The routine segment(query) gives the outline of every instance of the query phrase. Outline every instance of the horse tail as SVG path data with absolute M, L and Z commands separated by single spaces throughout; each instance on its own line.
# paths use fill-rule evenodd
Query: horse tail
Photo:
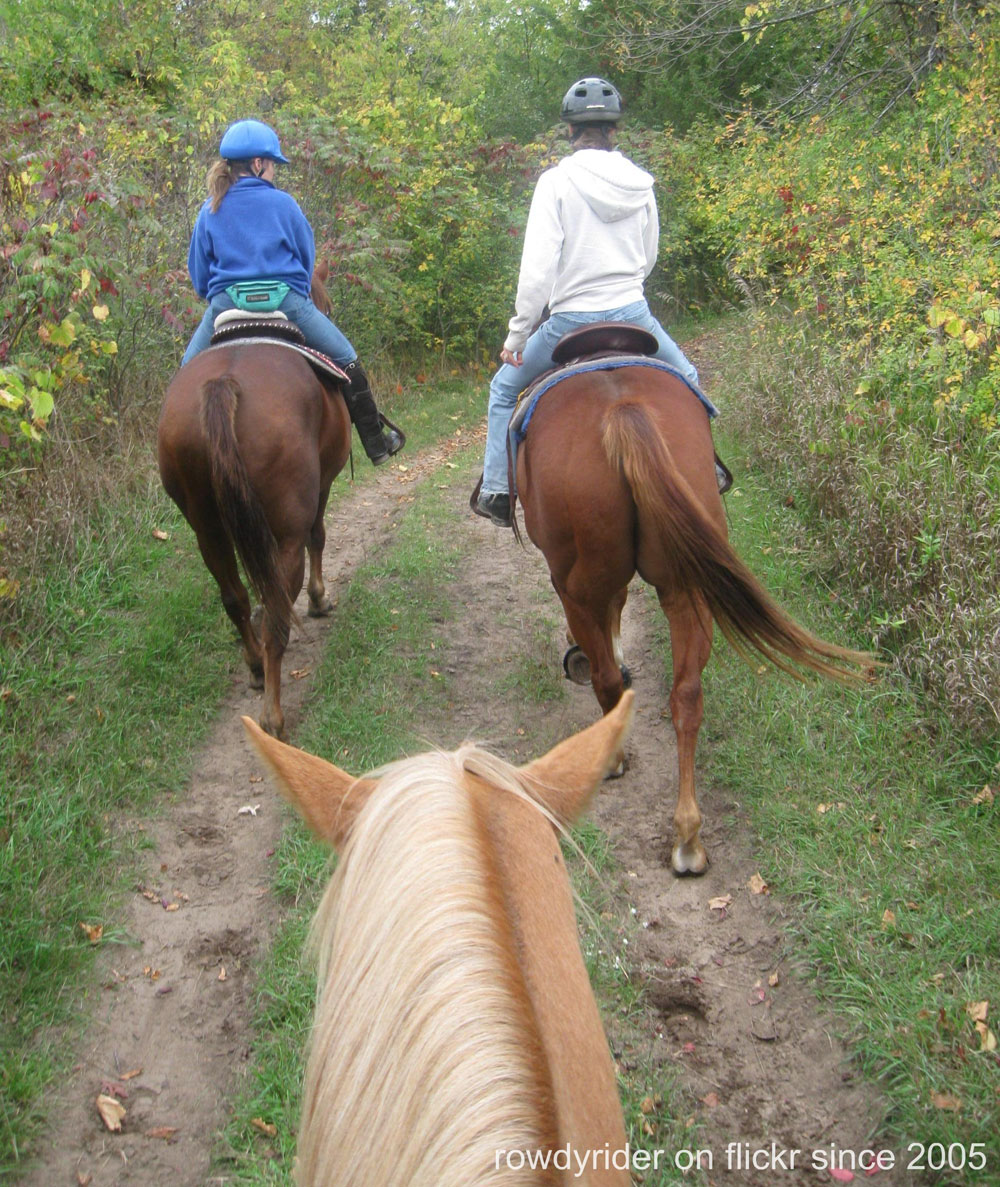
M 250 482 L 239 448 L 235 432 L 235 414 L 241 390 L 237 381 L 231 377 L 210 379 L 202 387 L 201 417 L 209 454 L 212 489 L 224 529 L 242 563 L 249 583 L 279 633 L 287 634 L 292 615 L 292 603 L 281 578 L 277 544 L 259 499 Z
M 602 443 L 609 461 L 625 475 L 639 514 L 639 533 L 657 540 L 676 577 L 676 587 L 690 596 L 700 594 L 725 637 L 746 660 L 749 647 L 785 672 L 801 680 L 803 668 L 844 683 L 859 683 L 874 662 L 869 655 L 819 640 L 784 612 L 749 570 L 705 511 L 678 469 L 667 444 L 647 409 L 637 402 L 625 400 L 614 405 L 606 416 Z

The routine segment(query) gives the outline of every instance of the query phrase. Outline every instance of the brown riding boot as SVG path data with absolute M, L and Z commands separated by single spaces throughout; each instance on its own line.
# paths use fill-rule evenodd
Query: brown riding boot
M 350 385 L 343 392 L 351 419 L 357 430 L 366 454 L 375 466 L 381 465 L 402 449 L 405 443 L 405 435 L 379 413 L 365 371 L 356 360 L 343 368 L 350 380 Z

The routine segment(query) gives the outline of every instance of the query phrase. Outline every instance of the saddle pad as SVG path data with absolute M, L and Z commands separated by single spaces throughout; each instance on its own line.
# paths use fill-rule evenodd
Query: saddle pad
M 301 355 L 321 377 L 330 378 L 345 386 L 350 384 L 350 379 L 344 371 L 328 357 L 310 347 L 285 340 L 281 338 L 256 335 L 240 338 L 230 338 L 211 346 L 207 350 L 217 350 L 236 345 L 249 345 L 264 344 L 292 350 Z
M 524 440 L 531 418 L 539 400 L 544 393 L 563 380 L 573 376 L 594 371 L 613 370 L 623 367 L 643 366 L 666 372 L 678 379 L 699 398 L 711 419 L 719 415 L 718 410 L 703 392 L 677 369 L 661 360 L 642 355 L 616 355 L 603 358 L 587 360 L 549 373 L 524 392 L 511 420 L 510 427 L 518 443 Z

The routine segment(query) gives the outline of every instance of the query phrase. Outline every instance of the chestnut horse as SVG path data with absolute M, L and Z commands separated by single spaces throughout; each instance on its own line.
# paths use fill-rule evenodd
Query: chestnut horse
M 323 616 L 333 610 L 322 577 L 322 556 L 325 543 L 324 514 L 330 486 L 351 455 L 351 421 L 337 380 L 320 376 L 295 349 L 266 342 L 241 341 L 212 348 L 195 356 L 172 379 L 165 396 L 158 428 L 159 468 L 163 485 L 195 532 L 201 555 L 220 589 L 223 605 L 240 636 L 253 687 L 264 689 L 261 727 L 280 738 L 285 731 L 280 699 L 281 666 L 293 615 L 293 603 L 303 585 L 306 550 L 309 558 L 308 615 Z M 240 577 L 237 556 L 263 609 L 260 634 L 251 618 L 250 600 Z
M 870 657 L 820 640 L 788 618 L 729 546 L 724 508 L 718 491 L 709 418 L 697 394 L 675 373 L 636 363 L 615 369 L 585 371 L 559 381 L 538 401 L 517 454 L 517 487 L 528 535 L 545 557 L 573 639 L 589 661 L 589 679 L 602 710 L 607 714 L 621 697 L 627 674 L 621 665 L 620 618 L 634 574 L 653 586 L 669 623 L 674 668 L 670 705 L 677 741 L 679 778 L 672 866 L 677 873 L 703 873 L 709 860 L 699 835 L 701 820 L 695 789 L 695 748 L 703 714 L 701 674 L 710 655 L 713 620 L 744 656 L 749 646 L 792 675 L 801 667 L 847 683 L 861 679 L 858 668 L 871 665 Z
M 467 743 L 454 753 L 425 753 L 358 780 L 321 759 L 275 741 L 244 717 L 247 732 L 280 788 L 317 835 L 341 855 L 312 926 L 311 946 L 319 962 L 318 995 L 305 1081 L 295 1180 L 302 1187 L 475 1187 L 484 1184 L 630 1186 L 629 1158 L 615 1071 L 580 949 L 572 894 L 555 827 L 576 819 L 615 759 L 631 719 L 633 694 L 628 692 L 610 714 L 519 770 Z

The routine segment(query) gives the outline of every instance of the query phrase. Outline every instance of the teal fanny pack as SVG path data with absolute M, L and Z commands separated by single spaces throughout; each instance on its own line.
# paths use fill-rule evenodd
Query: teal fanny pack
M 271 312 L 277 309 L 290 290 L 290 285 L 280 281 L 261 280 L 238 282 L 228 287 L 225 291 L 239 310 L 247 312 Z

